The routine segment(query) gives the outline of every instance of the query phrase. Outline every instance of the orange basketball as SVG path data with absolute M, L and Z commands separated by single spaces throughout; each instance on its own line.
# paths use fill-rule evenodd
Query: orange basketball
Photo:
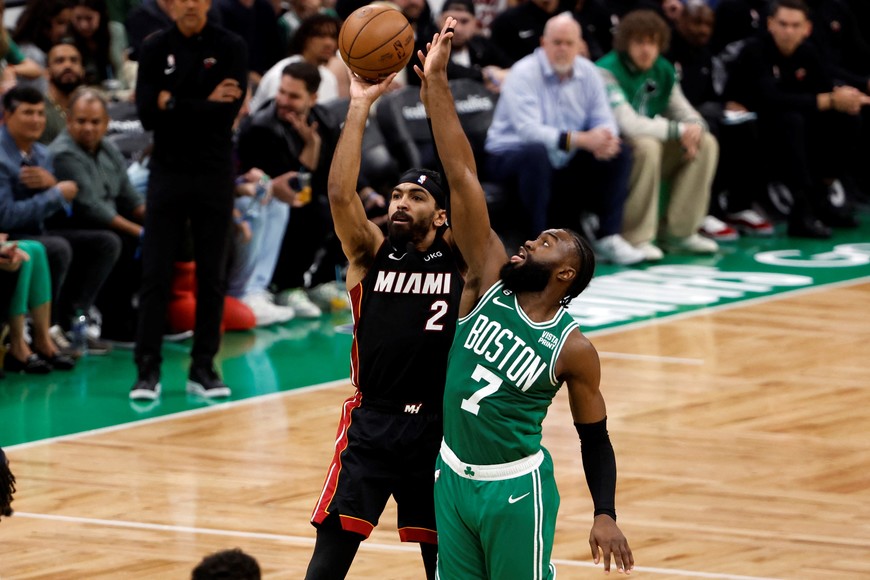
M 341 56 L 353 73 L 370 82 L 376 82 L 405 67 L 413 54 L 414 42 L 414 31 L 404 15 L 399 11 L 385 6 L 369 5 L 357 9 L 344 21 L 339 34 L 339 49 Z

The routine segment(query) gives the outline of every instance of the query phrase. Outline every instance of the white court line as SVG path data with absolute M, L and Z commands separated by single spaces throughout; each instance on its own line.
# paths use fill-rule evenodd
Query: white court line
M 680 321 L 698 316 L 749 306 L 753 306 L 781 299 L 790 298 L 870 282 L 870 275 L 864 277 L 795 289 L 744 300 L 738 300 L 734 302 L 707 307 L 680 313 L 616 326 L 598 330 L 582 331 L 585 336 L 590 337 L 607 335 L 628 330 L 634 330 L 643 327 L 676 321 Z
M 28 519 L 47 520 L 59 522 L 160 531 L 197 534 L 274 541 L 292 545 L 313 546 L 315 542 L 314 538 L 277 534 L 251 532 L 136 522 L 119 520 L 109 520 L 58 515 L 15 512 L 11 518 L 19 517 Z M 777 578 L 736 575 L 720 573 L 700 572 L 685 570 L 638 566 L 633 569 L 640 572 L 722 580 L 781 580 Z M 360 546 L 360 550 L 419 553 L 419 548 L 415 545 L 392 545 L 364 541 Z M 560 559 L 552 559 L 553 564 L 575 567 L 596 568 L 602 566 L 589 562 Z M 616 570 L 612 567 L 611 573 Z
M 108 427 L 101 428 L 14 445 L 6 447 L 6 451 L 24 449 L 51 443 L 75 440 L 88 436 L 102 434 L 178 418 L 183 418 L 209 412 L 228 409 L 243 405 L 330 388 L 349 383 L 347 378 L 265 395 L 255 396 L 241 400 L 228 402 L 162 416 L 139 420 Z M 602 336 L 664 323 L 683 320 L 694 317 L 745 306 L 750 306 L 787 298 L 855 285 L 870 281 L 870 275 L 860 278 L 802 288 L 721 305 L 703 308 L 669 316 L 645 320 L 600 330 L 592 330 L 583 334 L 588 337 Z
M 599 351 L 598 355 L 602 358 L 629 360 L 647 361 L 652 362 L 660 362 L 699 366 L 704 364 L 704 359 L 690 358 L 675 357 L 626 353 Z

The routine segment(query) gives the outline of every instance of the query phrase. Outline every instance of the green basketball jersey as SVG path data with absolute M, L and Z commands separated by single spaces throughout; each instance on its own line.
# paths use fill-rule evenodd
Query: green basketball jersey
M 569 333 L 577 331 L 578 325 L 564 307 L 549 321 L 537 323 L 529 319 L 520 307 L 514 294 L 499 281 L 489 289 L 470 313 L 458 321 L 455 336 L 449 356 L 444 401 L 444 441 L 463 462 L 481 465 L 507 463 L 532 455 L 541 448 L 541 427 L 549 406 L 560 386 L 555 376 L 555 364 Z

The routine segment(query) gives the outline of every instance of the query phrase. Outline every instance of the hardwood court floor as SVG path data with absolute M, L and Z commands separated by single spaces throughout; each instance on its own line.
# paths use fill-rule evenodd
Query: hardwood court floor
M 620 524 L 632 544 L 640 578 L 737 578 L 840 579 L 870 578 L 870 309 L 870 284 L 865 281 L 692 315 L 592 337 L 602 357 L 604 391 L 619 468 L 618 508 Z M 340 403 L 351 391 L 345 383 L 269 396 L 13 450 L 10 454 L 21 486 L 14 504 L 19 514 L 0 523 L 0 578 L 14 579 L 184 578 L 205 553 L 238 546 L 257 557 L 267 578 L 302 578 L 315 537 L 307 521 L 328 464 Z M 555 402 L 545 425 L 545 443 L 554 456 L 562 499 L 554 554 L 560 579 L 601 578 L 603 571 L 592 567 L 587 541 L 592 509 L 580 466 L 579 445 L 562 392 Z M 353 579 L 422 578 L 417 550 L 397 542 L 394 509 L 390 507 L 372 538 L 364 544 L 349 575 Z

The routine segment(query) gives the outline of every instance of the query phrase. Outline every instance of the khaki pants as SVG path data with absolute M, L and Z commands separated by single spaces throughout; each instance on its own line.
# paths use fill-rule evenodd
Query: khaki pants
M 716 139 L 708 133 L 704 132 L 698 153 L 692 161 L 685 161 L 679 141 L 662 142 L 652 137 L 640 137 L 628 140 L 632 147 L 634 158 L 629 184 L 629 195 L 625 205 L 623 221 L 623 237 L 632 244 L 637 245 L 655 240 L 658 228 L 659 196 L 662 179 L 670 181 L 669 201 L 663 220 L 665 230 L 661 233 L 670 237 L 682 238 L 696 233 L 708 211 L 712 180 L 717 166 L 719 149 Z

